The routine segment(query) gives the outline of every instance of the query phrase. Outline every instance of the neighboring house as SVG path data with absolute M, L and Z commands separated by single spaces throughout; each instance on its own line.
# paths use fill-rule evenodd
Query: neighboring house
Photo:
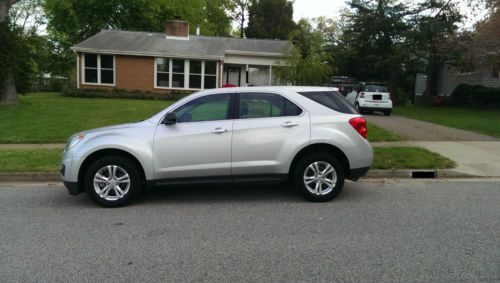
M 273 67 L 280 65 L 284 58 L 284 53 L 290 46 L 287 41 L 228 38 L 189 35 L 189 24 L 184 21 L 175 20 L 166 22 L 166 33 L 136 32 L 112 30 L 103 31 L 70 48 L 77 54 L 77 88 L 86 89 L 122 89 L 130 91 L 167 92 L 178 90 L 189 91 L 220 87 L 226 84 L 231 84 L 240 86 L 255 85 L 272 85 L 276 82 Z
M 475 70 L 471 70 L 463 71 L 460 67 L 448 64 L 446 64 L 441 68 L 438 83 L 438 93 L 442 96 L 450 96 L 456 87 L 461 84 L 480 85 L 487 87 L 500 87 L 500 63 L 488 62 L 476 67 Z M 415 95 L 417 99 L 422 96 L 426 86 L 427 76 L 423 74 L 417 74 L 415 86 Z

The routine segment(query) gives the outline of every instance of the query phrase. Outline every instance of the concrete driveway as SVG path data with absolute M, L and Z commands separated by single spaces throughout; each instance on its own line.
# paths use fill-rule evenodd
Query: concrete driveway
M 415 141 L 499 141 L 496 138 L 489 136 L 469 131 L 452 128 L 414 119 L 398 116 L 397 115 L 387 116 L 372 114 L 370 115 L 364 115 L 368 122 L 395 133 L 408 140 Z

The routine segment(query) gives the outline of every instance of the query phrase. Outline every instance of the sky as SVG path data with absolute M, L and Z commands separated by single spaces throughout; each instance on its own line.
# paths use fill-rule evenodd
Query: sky
M 341 8 L 347 8 L 347 5 L 345 4 L 346 0 L 295 0 L 294 5 L 294 13 L 293 18 L 296 22 L 302 18 L 315 18 L 321 16 L 326 16 L 330 18 L 337 18 L 340 14 Z M 477 20 L 482 19 L 485 15 L 487 11 L 476 11 L 473 13 L 469 12 L 470 9 L 463 0 L 453 0 L 453 2 L 458 3 L 461 10 L 462 10 L 463 14 L 468 15 L 468 20 L 467 18 L 461 27 L 467 28 L 471 28 Z M 420 0 L 415 0 L 416 2 Z
M 330 17 L 339 15 L 340 9 L 347 7 L 344 0 L 295 0 L 294 7 L 294 13 L 293 17 L 296 22 L 302 17 L 306 18 L 310 18 L 322 16 L 326 16 Z

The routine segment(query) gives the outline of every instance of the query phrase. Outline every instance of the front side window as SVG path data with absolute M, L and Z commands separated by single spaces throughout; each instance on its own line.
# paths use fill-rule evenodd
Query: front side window
M 243 119 L 252 118 L 276 117 L 285 116 L 296 116 L 302 114 L 302 109 L 280 95 L 269 93 L 240 93 L 239 110 L 239 118 Z
M 114 56 L 112 55 L 86 54 L 84 56 L 84 83 L 107 84 L 114 84 Z
M 193 100 L 181 106 L 175 110 L 176 115 L 178 123 L 187 122 L 213 121 L 215 120 L 224 120 L 229 118 L 229 106 L 230 96 L 229 92 L 224 94 L 216 94 L 204 96 Z

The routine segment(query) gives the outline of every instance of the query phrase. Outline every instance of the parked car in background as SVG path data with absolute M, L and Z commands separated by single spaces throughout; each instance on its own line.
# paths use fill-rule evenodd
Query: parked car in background
M 344 96 L 345 96 L 353 90 L 355 86 L 356 80 L 355 78 L 344 76 L 331 76 L 329 86 L 338 88 L 339 92 Z
M 201 183 L 289 181 L 306 199 L 314 201 L 327 201 L 332 199 L 342 190 L 345 178 L 355 180 L 366 174 L 372 164 L 373 156 L 372 148 L 367 140 L 366 121 L 342 96 L 326 87 L 249 87 L 245 88 L 225 88 L 200 91 L 178 101 L 149 119 L 139 122 L 86 131 L 72 136 L 67 143 L 61 165 L 62 179 L 70 194 L 75 195 L 85 191 L 100 205 L 108 207 L 122 206 L 133 200 L 141 190 L 149 186 L 158 186 Z
M 372 82 L 362 82 L 357 84 L 353 91 L 347 95 L 347 99 L 361 114 L 376 111 L 382 112 L 384 115 L 388 116 L 391 114 L 393 106 L 390 94 L 388 88 L 384 84 Z

